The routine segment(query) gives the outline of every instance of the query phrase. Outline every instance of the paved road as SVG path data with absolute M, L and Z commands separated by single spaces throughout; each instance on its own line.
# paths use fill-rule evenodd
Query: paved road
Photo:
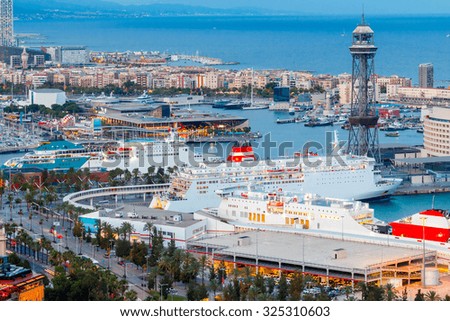
M 71 226 L 67 221 L 65 222 L 59 217 L 54 217 L 43 215 L 39 218 L 39 215 L 33 216 L 33 220 L 29 221 L 26 205 L 18 206 L 14 203 L 14 207 L 10 213 L 9 205 L 5 205 L 0 211 L 0 218 L 9 224 L 11 213 L 13 221 L 19 226 L 21 216 L 17 214 L 20 208 L 23 212 L 22 220 L 23 228 L 35 239 L 41 238 L 41 232 L 48 239 L 54 241 L 52 244 L 55 249 L 59 251 L 65 251 L 67 247 L 75 253 L 80 253 L 98 261 L 100 266 L 107 268 L 109 267 L 111 271 L 119 277 L 123 278 L 126 272 L 126 278 L 129 283 L 129 288 L 136 291 L 139 299 L 143 300 L 147 297 L 146 286 L 142 281 L 144 275 L 143 271 L 131 263 L 127 263 L 126 267 L 118 264 L 119 258 L 114 257 L 109 259 L 104 258 L 105 250 L 100 249 L 90 243 L 82 242 L 80 247 L 79 239 L 75 238 L 69 229 L 67 232 L 67 240 L 65 230 Z M 53 224 L 57 225 L 56 231 L 64 237 L 61 239 L 57 239 L 50 233 L 50 229 Z M 30 263 L 40 266 L 37 270 L 42 271 L 45 266 L 36 262 L 30 257 Z M 41 218 L 44 219 L 43 226 L 38 225 Z M 3 201 L 6 201 L 4 196 Z

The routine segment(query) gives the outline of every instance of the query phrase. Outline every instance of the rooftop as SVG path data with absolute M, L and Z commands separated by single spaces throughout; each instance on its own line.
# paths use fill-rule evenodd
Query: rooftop
M 139 125 L 163 123 L 190 123 L 192 122 L 197 123 L 201 122 L 208 123 L 213 123 L 227 121 L 232 121 L 243 122 L 247 121 L 247 118 L 230 115 L 225 115 L 217 113 L 200 113 L 196 112 L 190 113 L 177 113 L 172 116 L 174 117 L 158 118 L 144 114 L 141 110 L 130 110 L 127 114 L 124 106 L 120 109 L 114 108 L 117 110 L 107 112 L 106 114 L 100 115 L 102 117 L 125 122 L 133 123 Z M 141 107 L 137 107 L 138 109 L 142 108 Z M 149 108 L 147 107 L 142 107 L 143 108 Z
M 59 89 L 53 89 L 49 88 L 47 89 L 33 89 L 30 91 L 37 93 L 63 93 L 65 92 Z
M 423 254 L 421 250 L 415 250 L 406 248 L 349 241 L 338 239 L 325 238 L 299 234 L 267 231 L 246 231 L 246 232 L 210 238 L 197 241 L 190 243 L 193 245 L 208 245 L 209 248 L 217 248 L 214 254 L 221 255 L 234 255 L 242 257 L 253 258 L 257 255 L 261 259 L 274 262 L 288 262 L 301 264 L 304 258 L 305 263 L 311 265 L 318 265 L 341 270 L 365 269 L 371 266 L 393 261 L 399 260 Z M 238 245 L 238 240 L 243 237 L 250 237 L 250 245 Z M 334 252 L 337 250 L 346 251 L 346 257 L 335 259 Z
M 442 156 L 438 157 L 430 157 L 414 158 L 410 158 L 396 159 L 395 162 L 397 163 L 401 163 L 407 165 L 431 164 L 436 163 L 445 163 L 450 162 L 450 156 Z
M 63 150 L 82 149 L 83 147 L 81 146 L 65 140 L 61 140 L 59 141 L 51 141 L 47 144 L 43 144 L 37 148 L 36 147 L 36 151 L 50 151 Z
M 183 228 L 199 222 L 193 219 L 193 214 L 190 214 L 173 211 L 156 209 L 143 206 L 127 205 L 123 205 L 125 207 L 119 208 L 115 211 L 104 211 L 96 212 L 89 214 L 83 216 L 86 217 L 95 217 L 97 214 L 103 217 L 113 218 L 123 220 L 127 220 L 131 222 L 144 222 L 142 223 L 151 222 L 152 224 L 163 225 L 169 225 Z M 140 218 L 131 218 L 127 217 L 127 213 L 136 213 Z M 123 218 L 117 218 L 115 214 L 119 212 L 123 214 Z M 177 216 L 181 216 L 181 220 L 176 220 L 173 218 Z

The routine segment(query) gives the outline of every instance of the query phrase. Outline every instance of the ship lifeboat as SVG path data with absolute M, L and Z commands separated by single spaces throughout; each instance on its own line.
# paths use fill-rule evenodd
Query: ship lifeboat
M 268 196 L 273 198 L 274 197 L 278 196 L 277 195 L 276 193 L 272 192 L 273 193 L 268 193 Z
M 283 207 L 284 203 L 280 201 L 270 201 L 268 205 L 270 206 L 279 207 Z
M 241 195 L 242 198 L 248 198 L 248 193 L 244 192 L 242 192 Z

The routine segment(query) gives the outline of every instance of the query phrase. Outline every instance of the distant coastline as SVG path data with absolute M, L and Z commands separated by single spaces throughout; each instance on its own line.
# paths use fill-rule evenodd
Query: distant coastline
M 359 18 L 358 16 L 293 16 L 281 15 L 235 16 L 169 16 L 129 18 L 119 19 L 107 16 L 92 18 L 69 19 L 63 18 L 20 20 L 15 22 L 15 33 L 40 33 L 53 45 L 86 45 L 92 51 L 155 51 L 191 55 L 198 53 L 203 56 L 220 58 L 224 61 L 240 61 L 239 69 L 251 68 L 260 69 L 312 70 L 316 73 L 327 73 L 336 75 L 351 71 L 351 60 L 348 48 L 351 42 L 351 34 Z M 367 16 L 367 20 L 375 32 L 375 41 L 378 48 L 376 59 L 375 73 L 382 75 L 397 75 L 413 78 L 413 84 L 417 82 L 417 65 L 424 62 L 434 62 L 436 85 L 448 86 L 448 82 L 438 83 L 449 79 L 450 63 L 447 58 L 450 51 L 450 38 L 446 36 L 450 30 L 448 15 L 420 16 L 401 15 L 403 16 Z

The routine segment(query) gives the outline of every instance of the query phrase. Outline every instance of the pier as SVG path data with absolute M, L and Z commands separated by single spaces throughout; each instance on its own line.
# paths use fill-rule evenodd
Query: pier
M 26 152 L 28 151 L 36 148 L 39 147 L 39 144 L 34 144 L 36 145 L 20 146 L 14 146 L 4 147 L 0 147 L 0 154 L 14 153 L 19 152 Z
M 222 59 L 218 58 L 194 55 L 171 55 L 171 61 L 187 60 L 190 61 L 196 62 L 207 66 L 224 65 L 236 65 L 240 63 L 238 62 L 224 62 Z
M 392 195 L 409 195 L 424 194 L 441 193 L 445 193 L 450 192 L 450 184 L 442 185 L 444 184 L 431 184 L 429 185 L 412 185 L 400 186 L 396 192 Z

